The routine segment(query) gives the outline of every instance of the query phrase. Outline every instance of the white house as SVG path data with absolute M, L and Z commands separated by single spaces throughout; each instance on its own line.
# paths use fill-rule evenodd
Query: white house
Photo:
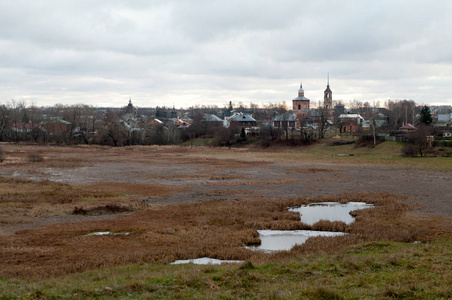
M 451 121 L 452 119 L 452 113 L 448 114 L 438 114 L 438 122 L 442 123 L 446 123 Z

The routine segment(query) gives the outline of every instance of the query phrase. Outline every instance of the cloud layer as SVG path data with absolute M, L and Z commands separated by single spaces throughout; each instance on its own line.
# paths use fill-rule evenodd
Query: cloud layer
M 5 103 L 12 99 L 22 99 L 42 105 L 85 103 L 100 106 L 123 106 L 131 96 L 135 105 L 141 106 L 174 105 L 180 107 L 201 104 L 222 106 L 230 100 L 259 103 L 290 101 L 296 94 L 299 82 L 303 80 L 306 96 L 315 101 L 322 99 L 328 71 L 334 99 L 369 101 L 383 101 L 389 99 L 412 99 L 421 103 L 452 104 L 452 30 L 452 2 L 438 0 L 431 4 L 427 1 L 344 1 L 307 1 L 285 0 L 277 2 L 264 0 L 194 1 L 59 1 L 55 0 L 27 1 L 16 0 L 0 2 L 0 103 Z

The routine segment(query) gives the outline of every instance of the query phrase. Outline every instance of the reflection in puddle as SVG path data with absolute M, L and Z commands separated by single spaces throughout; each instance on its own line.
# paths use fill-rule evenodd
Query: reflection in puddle
M 324 236 L 332 237 L 337 236 L 342 236 L 346 233 L 338 232 L 317 231 L 303 230 L 258 230 L 259 236 L 261 242 L 260 246 L 252 247 L 248 247 L 248 249 L 252 249 L 259 250 L 267 252 L 290 250 L 293 246 L 303 244 L 307 239 L 311 237 Z
M 321 203 L 313 203 L 303 206 L 295 208 L 290 208 L 289 211 L 296 212 L 300 213 L 301 222 L 306 223 L 304 224 L 312 225 L 321 220 L 327 220 L 332 222 L 337 221 L 341 221 L 347 224 L 351 224 L 355 219 L 349 214 L 351 211 L 368 208 L 374 206 L 373 204 L 369 204 L 362 202 L 349 202 L 345 204 L 340 203 L 336 202 L 323 202 Z
M 201 258 L 184 260 L 177 260 L 170 264 L 187 264 L 189 263 L 201 265 L 207 265 L 211 264 L 213 265 L 217 265 L 225 263 L 227 264 L 238 263 L 242 263 L 245 261 L 237 260 L 222 260 L 205 257 Z
M 86 235 L 87 236 L 91 236 L 95 235 L 93 236 L 110 235 L 128 235 L 131 233 L 129 232 L 115 232 L 106 231 L 102 232 L 93 232 Z

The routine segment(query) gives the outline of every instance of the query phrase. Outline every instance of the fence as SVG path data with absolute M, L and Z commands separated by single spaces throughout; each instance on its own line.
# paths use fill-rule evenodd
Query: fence
M 434 141 L 433 144 L 434 147 L 452 147 L 452 141 L 448 140 L 443 140 L 441 141 Z
M 406 142 L 408 141 L 408 137 L 404 136 L 384 136 L 385 140 L 389 141 Z

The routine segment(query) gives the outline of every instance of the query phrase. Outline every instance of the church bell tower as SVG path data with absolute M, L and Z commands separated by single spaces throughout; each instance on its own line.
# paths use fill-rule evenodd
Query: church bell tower
M 324 100 L 323 107 L 328 119 L 331 120 L 333 115 L 333 107 L 332 92 L 330 88 L 329 81 L 329 75 L 328 73 L 327 83 L 327 87 L 324 92 Z
M 327 110 L 332 110 L 333 106 L 332 99 L 332 92 L 330 88 L 329 81 L 329 75 L 328 73 L 327 86 L 327 87 L 324 92 L 324 109 Z

